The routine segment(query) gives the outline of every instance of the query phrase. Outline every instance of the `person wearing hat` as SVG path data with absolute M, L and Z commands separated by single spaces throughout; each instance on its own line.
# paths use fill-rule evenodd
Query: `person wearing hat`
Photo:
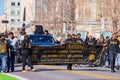
M 67 38 L 65 41 L 66 44 L 74 42 L 71 34 L 69 34 L 68 33 Z M 72 70 L 72 64 L 67 64 L 67 70 Z

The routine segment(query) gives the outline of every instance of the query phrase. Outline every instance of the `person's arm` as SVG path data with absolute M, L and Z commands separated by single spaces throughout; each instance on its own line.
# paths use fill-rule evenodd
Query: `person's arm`
M 83 44 L 83 39 L 81 37 L 81 41 Z
M 110 41 L 110 40 L 106 42 L 102 45 L 106 47 L 107 47 Z
M 11 57 L 10 45 L 8 41 L 7 40 L 7 45 L 8 57 Z
M 118 46 L 120 49 L 120 41 L 118 39 Z
M 11 56 L 11 52 L 9 47 L 8 49 L 8 54 L 10 58 Z

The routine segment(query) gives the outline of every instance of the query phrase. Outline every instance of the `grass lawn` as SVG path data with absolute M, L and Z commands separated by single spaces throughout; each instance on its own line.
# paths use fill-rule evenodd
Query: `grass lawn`
M 9 76 L 8 76 L 4 74 L 1 74 L 0 72 L 0 80 L 17 80 L 19 79 Z

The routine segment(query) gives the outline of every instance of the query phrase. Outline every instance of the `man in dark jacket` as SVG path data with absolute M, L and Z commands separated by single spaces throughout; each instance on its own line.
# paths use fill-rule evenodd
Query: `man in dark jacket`
M 88 38 L 86 38 L 85 43 L 88 45 L 95 45 L 96 43 L 96 41 L 90 34 Z
M 29 67 L 30 65 L 31 71 L 35 71 L 37 69 L 34 69 L 32 64 L 31 57 L 31 51 L 30 53 L 31 49 L 31 46 L 28 41 L 28 35 L 27 37 L 25 34 L 24 39 L 21 44 L 21 51 L 23 62 L 22 72 L 27 72 L 26 68 L 25 70 L 26 62 L 27 59 L 28 63 Z
M 83 44 L 83 41 L 81 37 L 81 34 L 78 33 L 77 35 L 76 42 L 82 44 Z
M 71 34 L 68 34 L 67 36 L 67 40 L 66 38 L 65 43 L 70 43 L 74 42 Z M 67 70 L 72 70 L 72 64 L 67 64 Z
M 115 72 L 114 67 L 115 69 L 115 60 L 118 52 L 119 46 L 120 48 L 120 43 L 117 39 L 116 34 L 112 34 L 112 38 L 108 41 L 108 49 L 110 54 L 111 64 L 111 72 Z

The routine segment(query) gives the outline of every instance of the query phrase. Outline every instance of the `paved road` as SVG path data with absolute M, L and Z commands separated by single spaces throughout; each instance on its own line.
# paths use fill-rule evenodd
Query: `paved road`
M 119 70 L 115 73 L 111 73 L 109 68 L 95 67 L 92 68 L 87 66 L 88 65 L 82 65 L 79 67 L 73 67 L 73 70 L 72 71 L 66 70 L 66 66 L 64 65 L 35 65 L 35 67 L 37 70 L 36 72 L 32 72 L 22 73 L 21 70 L 21 64 L 17 64 L 15 68 L 16 70 L 15 72 L 11 73 L 7 73 L 5 74 L 11 75 L 15 75 L 26 79 L 23 80 L 89 80 L 89 79 L 94 80 L 120 80 L 120 70 Z M 27 69 L 29 70 L 28 66 Z M 24 79 L 20 79 L 22 80 Z

